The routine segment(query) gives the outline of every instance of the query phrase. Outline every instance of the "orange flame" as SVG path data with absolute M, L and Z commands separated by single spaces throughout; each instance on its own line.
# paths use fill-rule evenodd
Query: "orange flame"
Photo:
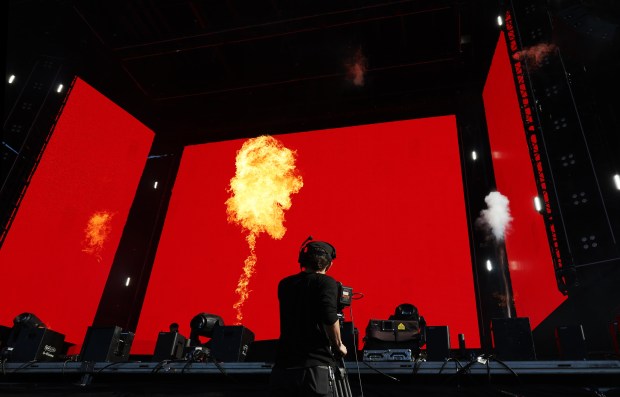
M 111 226 L 110 224 L 113 214 L 106 211 L 100 211 L 95 213 L 91 216 L 85 229 L 85 238 L 82 251 L 92 255 L 100 262 L 101 260 L 101 254 L 104 244 L 108 237 L 111 231 Z
M 283 226 L 285 210 L 289 210 L 292 204 L 290 195 L 298 192 L 303 186 L 303 179 L 298 173 L 295 164 L 295 152 L 283 146 L 281 142 L 270 136 L 262 136 L 247 140 L 237 153 L 236 162 L 236 175 L 231 179 L 229 190 L 232 194 L 226 202 L 228 222 L 239 224 L 249 234 L 246 238 L 251 253 L 244 262 L 243 272 L 239 279 L 236 291 L 240 298 L 233 306 L 237 313 L 237 322 L 241 322 L 243 318 L 242 307 L 251 292 L 248 288 L 250 279 L 254 272 L 257 259 L 255 251 L 256 239 L 260 233 L 265 232 L 275 239 L 282 239 L 287 229 Z

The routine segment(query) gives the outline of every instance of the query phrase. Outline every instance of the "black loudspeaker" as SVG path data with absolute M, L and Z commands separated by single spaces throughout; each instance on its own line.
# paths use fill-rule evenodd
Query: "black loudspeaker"
M 152 360 L 157 361 L 181 359 L 183 358 L 184 350 L 186 343 L 186 338 L 177 332 L 160 332 L 156 344 Z
M 117 326 L 109 327 L 94 327 L 90 326 L 87 331 L 80 355 L 81 361 L 104 362 L 121 362 L 128 361 L 129 357 L 129 352 L 133 341 L 134 333 L 130 332 L 123 332 L 121 328 Z
M 272 339 L 268 340 L 262 340 L 254 341 L 250 346 L 245 361 L 248 362 L 264 362 L 271 363 L 275 362 L 277 350 L 278 343 L 278 339 Z
M 496 357 L 500 360 L 535 360 L 536 358 L 532 334 L 528 317 L 521 318 L 506 318 L 492 319 L 491 322 L 492 333 Z
M 566 326 L 558 326 L 555 331 L 556 342 L 558 349 L 560 359 L 565 360 L 585 360 L 587 357 L 586 343 L 582 325 L 570 325 Z
M 219 326 L 214 329 L 212 338 L 209 342 L 212 356 L 215 360 L 225 362 L 236 362 L 245 361 L 250 344 L 254 341 L 254 333 L 244 326 Z
M 444 361 L 450 357 L 450 335 L 448 326 L 426 326 L 426 355 L 428 361 Z
M 360 350 L 359 339 L 359 332 L 352 322 L 344 322 L 341 331 L 341 335 L 343 343 L 347 349 L 347 355 L 343 358 L 346 360 L 355 360 L 357 351 Z
M 20 329 L 18 335 L 11 335 L 14 337 L 13 350 L 10 354 L 9 360 L 14 362 L 47 361 L 61 360 L 65 336 L 59 333 L 46 328 L 32 328 L 28 329 Z M 14 328 L 13 332 L 17 331 Z

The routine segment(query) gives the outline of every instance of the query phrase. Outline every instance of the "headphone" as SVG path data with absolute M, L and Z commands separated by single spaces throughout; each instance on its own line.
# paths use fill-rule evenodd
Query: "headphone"
M 314 251 L 322 251 L 326 253 L 330 257 L 330 261 L 336 258 L 336 250 L 334 246 L 326 242 L 313 240 L 313 237 L 310 235 L 302 244 L 299 252 L 298 261 L 300 265 L 307 255 L 309 255 Z M 331 253 L 329 252 L 331 249 Z

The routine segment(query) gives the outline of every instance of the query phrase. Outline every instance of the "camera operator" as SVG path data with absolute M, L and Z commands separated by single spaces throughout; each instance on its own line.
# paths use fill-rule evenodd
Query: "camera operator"
M 347 354 L 347 350 L 341 339 L 339 322 L 337 314 L 339 288 L 336 280 L 326 274 L 336 256 L 336 249 L 328 242 L 314 241 L 310 236 L 302 245 L 299 256 L 301 271 L 280 281 L 278 288 L 278 295 L 280 311 L 280 335 L 275 363 L 270 380 L 270 389 L 273 396 L 332 396 L 333 370 L 336 366 L 335 360 Z

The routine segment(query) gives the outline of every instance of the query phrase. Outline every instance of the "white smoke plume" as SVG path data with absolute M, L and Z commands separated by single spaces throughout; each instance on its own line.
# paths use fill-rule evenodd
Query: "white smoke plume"
M 476 222 L 477 225 L 488 231 L 492 234 L 496 241 L 502 241 L 505 237 L 506 233 L 510 227 L 510 224 L 513 218 L 510 213 L 508 198 L 497 191 L 492 191 L 484 199 L 487 205 L 487 209 L 482 210 L 479 217 Z

